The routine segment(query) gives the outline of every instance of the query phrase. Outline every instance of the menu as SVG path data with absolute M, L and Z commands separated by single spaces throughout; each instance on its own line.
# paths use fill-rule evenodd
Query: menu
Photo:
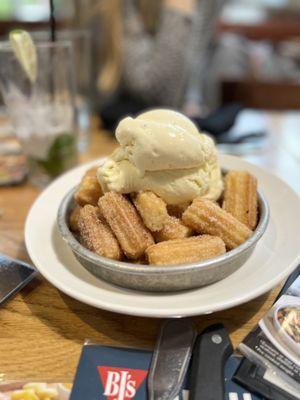
M 285 294 L 281 296 L 269 311 L 260 321 L 258 325 L 244 340 L 239 346 L 239 350 L 252 362 L 265 368 L 267 372 L 269 382 L 279 387 L 293 398 L 300 399 L 300 276 L 297 278 L 288 289 Z

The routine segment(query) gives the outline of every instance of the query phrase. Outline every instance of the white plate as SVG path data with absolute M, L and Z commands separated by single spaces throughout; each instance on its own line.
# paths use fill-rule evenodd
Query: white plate
M 84 269 L 77 261 L 66 243 L 61 239 L 56 226 L 56 215 L 59 204 L 68 190 L 77 185 L 85 170 L 94 164 L 100 164 L 102 160 L 80 166 L 70 171 L 53 182 L 38 198 L 33 205 L 27 217 L 25 229 L 25 240 L 28 252 L 33 262 L 43 276 L 63 292 L 78 300 L 96 307 L 120 313 L 142 316 L 156 317 L 189 316 L 210 313 L 235 306 L 248 301 L 263 294 L 275 286 L 287 276 L 300 263 L 300 244 L 299 239 L 300 203 L 298 195 L 286 184 L 277 177 L 256 166 L 236 157 L 221 154 L 220 159 L 221 166 L 227 169 L 241 169 L 251 171 L 258 179 L 259 185 L 265 194 L 270 206 L 270 220 L 267 230 L 249 259 L 238 271 L 221 281 L 203 288 L 177 293 L 165 294 L 140 292 L 128 290 L 112 285 L 98 279 Z

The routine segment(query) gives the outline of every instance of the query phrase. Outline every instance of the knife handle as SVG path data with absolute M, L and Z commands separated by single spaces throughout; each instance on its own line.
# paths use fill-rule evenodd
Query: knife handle
M 197 337 L 193 351 L 192 366 L 190 380 L 190 400 L 224 400 L 225 391 L 224 384 L 224 369 L 226 361 L 233 351 L 233 348 L 227 331 L 221 323 L 210 327 Z

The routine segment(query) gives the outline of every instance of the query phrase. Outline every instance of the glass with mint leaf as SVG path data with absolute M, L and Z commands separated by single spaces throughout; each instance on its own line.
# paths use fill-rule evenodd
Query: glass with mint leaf
M 29 33 L 22 30 L 15 30 L 10 33 L 10 41 L 0 45 L 0 88 L 5 102 L 16 134 L 22 144 L 24 152 L 27 156 L 30 169 L 29 179 L 36 185 L 43 187 L 53 179 L 77 164 L 77 147 L 75 119 L 75 95 L 73 50 L 71 41 L 40 42 L 34 43 Z

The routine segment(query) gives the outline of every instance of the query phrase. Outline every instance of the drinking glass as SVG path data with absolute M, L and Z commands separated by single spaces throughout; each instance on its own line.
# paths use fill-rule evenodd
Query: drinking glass
M 75 165 L 77 161 L 76 134 L 75 84 L 73 53 L 71 41 L 61 41 L 57 42 L 36 42 L 37 66 L 37 76 L 33 83 L 27 76 L 8 42 L 0 42 L 0 87 L 14 130 L 22 145 L 24 152 L 27 156 L 30 170 L 29 177 L 33 184 L 44 187 L 54 178 Z
M 80 29 L 56 29 L 55 36 L 57 41 L 71 41 L 72 43 L 76 68 L 75 72 L 76 90 L 76 95 L 75 99 L 76 103 L 77 114 L 78 150 L 83 153 L 87 150 L 90 143 L 90 106 L 91 80 L 91 36 L 89 31 Z M 47 41 L 49 37 L 49 30 L 33 31 L 32 30 L 31 35 L 35 42 L 43 41 Z

